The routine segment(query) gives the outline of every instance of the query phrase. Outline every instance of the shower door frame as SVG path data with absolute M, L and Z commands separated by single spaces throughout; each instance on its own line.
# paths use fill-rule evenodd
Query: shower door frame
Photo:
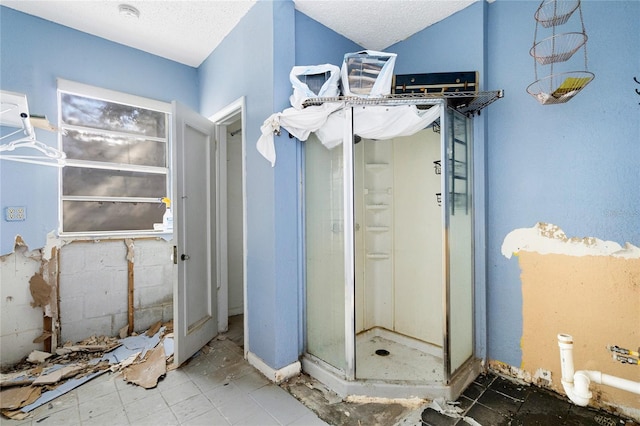
M 343 99 L 341 103 L 346 118 L 343 133 L 342 153 L 343 157 L 343 229 L 351 232 L 344 232 L 344 322 L 344 356 L 345 363 L 343 368 L 333 366 L 305 350 L 310 357 L 308 362 L 303 358 L 303 364 L 308 367 L 312 376 L 323 377 L 338 386 L 344 391 L 351 389 L 349 383 L 356 384 L 364 380 L 356 378 L 356 320 L 355 299 L 356 295 L 355 264 L 354 140 L 353 127 L 353 110 L 355 106 L 370 105 L 430 105 L 439 107 L 441 164 L 441 174 L 440 190 L 442 194 L 449 194 L 450 188 L 449 178 L 452 168 L 448 143 L 451 122 L 455 113 L 467 119 L 467 125 L 471 132 L 467 134 L 473 146 L 473 119 L 447 107 L 446 99 L 429 98 L 393 100 L 360 98 L 362 99 Z M 442 386 L 442 391 L 438 391 L 433 395 L 457 398 L 448 387 L 459 389 L 461 381 L 470 382 L 480 371 L 473 361 L 476 357 L 475 344 L 475 270 L 474 259 L 475 253 L 473 240 L 475 236 L 474 228 L 475 216 L 473 202 L 469 206 L 471 225 L 471 326 L 470 357 L 460 364 L 455 371 L 451 371 L 451 309 L 449 300 L 451 283 L 450 271 L 451 263 L 449 236 L 449 217 L 451 198 L 445 195 L 441 197 L 442 203 L 441 223 L 442 265 L 443 276 L 442 283 L 442 357 L 442 365 L 443 381 L 426 386 L 433 391 L 433 385 Z M 465 365 L 476 373 L 470 380 L 468 374 L 459 374 Z M 473 177 L 473 147 L 467 154 L 471 164 L 468 172 Z M 331 379 L 332 372 L 340 374 L 346 382 L 342 384 Z M 424 384 L 416 383 L 414 386 L 424 389 Z
M 353 107 L 368 102 L 356 100 L 352 102 L 346 102 L 344 106 L 345 116 L 345 122 L 342 147 L 343 151 L 343 207 L 344 229 L 352 232 L 344 232 L 345 326 L 345 378 L 349 381 L 356 381 L 356 337 L 355 296 L 356 292 L 355 273 L 355 236 L 354 163 Z M 450 356 L 450 317 L 449 300 L 450 278 L 449 270 L 450 262 L 448 238 L 449 222 L 449 203 L 454 201 L 445 195 L 442 199 L 442 214 L 441 218 L 442 234 L 441 242 L 442 246 L 443 290 L 442 310 L 443 326 L 443 385 L 447 385 L 450 381 L 453 374 L 450 370 L 451 361 Z M 419 101 L 420 105 L 431 104 L 440 108 L 440 121 L 441 125 L 440 140 L 442 174 L 441 185 L 441 194 L 448 194 L 450 185 L 448 177 L 451 172 L 447 142 L 449 127 L 449 113 L 445 100 L 432 100 Z M 474 346 L 474 325 L 472 324 L 472 359 L 475 353 Z M 372 100 L 378 105 L 384 105 L 384 100 Z M 473 286 L 471 296 L 473 300 Z

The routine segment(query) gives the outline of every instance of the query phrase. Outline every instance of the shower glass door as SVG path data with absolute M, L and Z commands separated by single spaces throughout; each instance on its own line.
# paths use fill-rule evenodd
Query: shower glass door
M 472 158 L 472 119 L 447 108 L 446 117 L 446 150 L 447 154 L 445 164 L 447 202 L 445 219 L 447 240 L 446 271 L 447 281 L 446 302 L 448 307 L 447 314 L 447 375 L 449 379 L 473 354 L 473 280 L 474 268 L 473 255 Z
M 307 353 L 343 372 L 346 368 L 345 343 L 345 270 L 343 189 L 344 185 L 343 151 L 341 146 L 330 150 L 324 147 L 313 133 L 305 144 L 305 185 L 306 281 L 306 349 Z

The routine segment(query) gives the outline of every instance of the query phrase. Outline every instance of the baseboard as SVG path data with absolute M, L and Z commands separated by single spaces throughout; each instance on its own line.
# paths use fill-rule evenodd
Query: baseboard
M 252 352 L 247 352 L 247 359 L 249 363 L 257 369 L 270 380 L 275 383 L 278 384 L 287 380 L 300 374 L 301 370 L 301 363 L 297 361 L 279 369 L 274 369 L 265 363 L 265 362 Z

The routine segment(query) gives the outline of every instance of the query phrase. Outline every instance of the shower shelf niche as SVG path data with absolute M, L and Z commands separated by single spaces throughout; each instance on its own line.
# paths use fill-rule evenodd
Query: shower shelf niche
M 367 231 L 374 232 L 388 232 L 390 229 L 390 227 L 386 226 L 367 226 L 366 229 Z
M 386 253 L 367 253 L 366 257 L 368 258 L 366 259 L 377 260 L 385 260 L 390 258 L 390 254 Z
M 366 207 L 367 210 L 376 211 L 380 211 L 387 210 L 389 207 L 389 205 L 385 204 L 367 204 Z
M 389 164 L 387 163 L 367 163 L 365 166 L 367 170 L 376 171 L 380 171 L 385 170 L 389 168 Z

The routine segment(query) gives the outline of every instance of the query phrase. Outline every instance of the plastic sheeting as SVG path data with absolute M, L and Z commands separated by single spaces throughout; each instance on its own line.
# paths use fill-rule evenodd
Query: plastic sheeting
M 339 96 L 340 92 L 339 84 L 340 82 L 340 70 L 337 66 L 330 64 L 306 66 L 297 66 L 293 67 L 290 73 L 290 79 L 293 89 L 293 93 L 290 97 L 290 102 L 293 107 L 297 109 L 303 109 L 303 104 L 308 98 L 325 97 L 334 97 Z M 325 78 L 328 73 L 328 77 L 319 88 L 317 92 L 313 90 L 317 84 L 317 80 Z
M 342 144 L 344 134 L 345 118 L 344 104 L 339 102 L 332 102 L 317 106 L 311 106 L 301 110 L 294 108 L 289 108 L 270 116 L 261 127 L 262 134 L 257 143 L 257 150 L 275 167 L 276 155 L 274 141 L 274 133 L 279 133 L 282 127 L 293 136 L 302 141 L 306 141 L 311 133 L 315 132 L 322 144 L 330 149 Z M 426 110 L 420 110 L 415 105 L 381 106 L 357 106 L 353 108 L 354 133 L 362 138 L 383 140 L 404 136 L 409 136 L 427 127 L 440 117 L 441 106 L 435 105 Z
M 378 97 L 390 94 L 395 63 L 397 54 L 368 50 L 358 52 L 345 54 L 343 63 L 341 69 L 341 79 L 343 90 L 345 96 L 374 97 Z

